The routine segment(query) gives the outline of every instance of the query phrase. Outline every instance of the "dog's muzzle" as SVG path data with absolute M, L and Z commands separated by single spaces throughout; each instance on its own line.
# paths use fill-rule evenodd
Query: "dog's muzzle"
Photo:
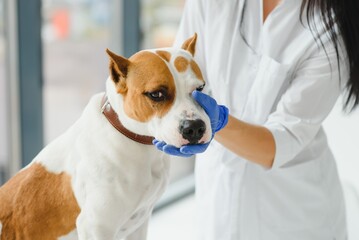
M 195 119 L 197 120 L 185 120 L 181 121 L 179 129 L 180 133 L 184 139 L 188 140 L 189 142 L 189 144 L 195 144 L 199 143 L 199 141 L 203 136 L 206 130 L 206 126 L 204 121 L 200 119 Z

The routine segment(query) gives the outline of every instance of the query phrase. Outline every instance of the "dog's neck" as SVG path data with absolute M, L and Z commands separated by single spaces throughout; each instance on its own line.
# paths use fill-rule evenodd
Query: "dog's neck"
M 106 85 L 106 93 L 108 97 L 108 101 L 112 107 L 113 109 L 117 114 L 120 121 L 123 125 L 126 128 L 132 132 L 140 135 L 144 135 L 151 136 L 151 134 L 148 128 L 148 124 L 137 121 L 127 116 L 127 115 L 124 110 L 123 103 L 123 99 L 122 95 L 117 93 L 115 85 L 110 76 L 107 80 Z

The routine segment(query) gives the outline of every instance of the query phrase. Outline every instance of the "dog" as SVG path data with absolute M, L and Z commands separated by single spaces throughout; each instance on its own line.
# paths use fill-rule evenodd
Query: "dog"
M 169 158 L 151 143 L 154 138 L 178 147 L 183 145 L 209 142 L 212 134 L 208 116 L 190 95 L 193 90 L 202 90 L 205 84 L 202 74 L 194 59 L 197 34 L 183 42 L 182 48 L 165 48 L 140 51 L 129 58 L 119 56 L 107 49 L 110 61 L 109 67 L 110 73 L 106 83 L 106 91 L 93 96 L 79 119 L 63 134 L 43 149 L 28 166 L 23 169 L 0 188 L 0 240 L 53 240 L 57 239 L 104 240 L 120 239 L 133 240 L 146 240 L 148 220 L 155 204 L 167 186 L 169 173 Z

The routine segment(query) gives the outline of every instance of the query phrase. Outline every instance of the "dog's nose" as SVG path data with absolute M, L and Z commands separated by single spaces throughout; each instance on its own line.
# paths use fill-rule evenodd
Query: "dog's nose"
M 190 143 L 191 144 L 196 144 L 203 136 L 206 130 L 206 127 L 204 121 L 200 119 L 196 119 L 198 120 L 185 120 L 181 122 L 179 130 L 182 135 L 184 139 L 188 140 Z

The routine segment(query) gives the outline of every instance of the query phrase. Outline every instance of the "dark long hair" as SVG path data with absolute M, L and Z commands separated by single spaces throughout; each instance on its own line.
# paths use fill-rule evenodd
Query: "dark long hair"
M 339 60 L 339 36 L 341 37 L 348 58 L 349 68 L 349 79 L 346 86 L 347 92 L 345 104 L 345 109 L 354 110 L 359 104 L 359 0 L 303 0 L 301 8 L 301 21 L 302 19 L 303 13 L 306 13 L 307 20 L 311 26 L 312 33 L 319 35 L 319 33 L 314 31 L 317 29 L 314 22 L 315 12 L 319 11 L 323 23 L 336 50 L 338 62 Z

